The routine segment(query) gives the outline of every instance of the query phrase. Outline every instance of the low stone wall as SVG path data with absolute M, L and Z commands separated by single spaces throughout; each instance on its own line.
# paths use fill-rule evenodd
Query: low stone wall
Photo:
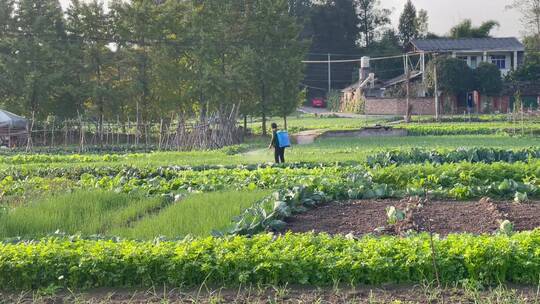
M 345 137 L 383 137 L 387 136 L 390 137 L 407 136 L 408 134 L 407 130 L 403 129 L 387 127 L 369 127 L 356 130 L 339 130 L 327 131 L 320 136 L 326 138 Z
M 306 131 L 298 133 L 292 136 L 293 142 L 299 145 L 311 144 L 318 138 L 334 138 L 338 137 L 341 138 L 346 137 L 350 138 L 371 137 L 395 137 L 406 136 L 408 135 L 408 131 L 404 129 L 389 127 L 379 126 L 374 127 L 366 127 L 361 129 L 343 130 L 322 131 L 318 130 Z
M 366 98 L 365 114 L 372 115 L 397 115 L 401 116 L 406 114 L 406 99 L 390 98 Z M 435 115 L 435 103 L 434 98 L 411 98 L 409 103 L 412 108 L 411 115 Z

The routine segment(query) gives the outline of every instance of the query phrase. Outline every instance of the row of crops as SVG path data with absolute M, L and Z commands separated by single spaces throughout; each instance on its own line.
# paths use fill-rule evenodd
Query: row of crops
M 175 167 L 149 168 L 120 167 L 112 168 L 85 168 L 78 171 L 74 170 L 61 174 L 55 169 L 51 170 L 53 176 L 35 176 L 31 173 L 5 176 L 0 183 L 0 192 L 4 195 L 22 195 L 29 191 L 48 191 L 52 189 L 100 189 L 128 193 L 135 191 L 141 191 L 150 195 L 189 192 L 205 192 L 230 189 L 241 190 L 270 189 L 283 189 L 301 185 L 312 187 L 339 197 L 343 186 L 359 193 L 359 198 L 386 197 L 396 197 L 429 193 L 437 197 L 464 199 L 488 195 L 496 197 L 508 197 L 522 191 L 533 197 L 539 195 L 540 160 L 533 159 L 527 162 L 496 162 L 491 164 L 462 162 L 438 165 L 430 164 L 416 164 L 370 168 L 359 166 L 346 166 L 340 165 L 291 168 L 283 167 L 265 167 L 252 170 L 246 168 L 224 169 L 214 169 L 201 171 L 189 170 L 179 170 Z
M 523 135 L 532 136 L 540 134 L 540 125 L 536 122 L 515 123 L 497 122 L 493 122 L 489 123 L 454 123 L 450 124 L 428 123 L 409 124 L 399 125 L 399 127 L 408 130 L 410 136 L 443 135 L 487 135 L 491 134 L 512 135 Z
M 235 217 L 228 228 L 214 232 L 214 237 L 171 241 L 157 240 L 153 242 L 114 239 L 108 240 L 85 240 L 77 238 L 13 239 L 0 243 L 0 288 L 35 288 L 52 286 L 84 288 L 101 287 L 133 287 L 165 285 L 179 286 L 207 284 L 222 286 L 248 284 L 306 284 L 310 285 L 412 283 L 434 280 L 436 275 L 444 283 L 459 283 L 469 279 L 489 284 L 504 282 L 536 284 L 540 275 L 540 231 L 518 233 L 511 236 L 488 236 L 452 235 L 444 239 L 421 234 L 404 238 L 367 236 L 359 240 L 340 236 L 263 234 L 269 231 L 281 231 L 287 217 L 335 200 L 384 198 L 415 196 L 463 200 L 486 196 L 523 202 L 540 197 L 540 150 L 536 148 L 512 151 L 490 148 L 449 150 L 398 150 L 372 154 L 366 163 L 299 163 L 283 165 L 187 166 L 156 167 L 114 164 L 114 158 L 139 157 L 118 155 L 106 160 L 94 155 L 96 162 L 110 162 L 106 166 L 48 167 L 47 155 L 7 160 L 6 164 L 35 164 L 29 167 L 16 165 L 0 170 L 0 194 L 5 199 L 82 190 L 98 190 L 105 193 L 130 194 L 151 198 L 160 197 L 165 200 L 139 200 L 145 211 L 142 215 L 135 209 L 118 219 L 122 222 L 134 222 L 158 209 L 200 192 L 207 193 L 226 190 L 251 191 L 261 189 L 276 191 L 255 202 Z M 51 156 L 51 162 L 77 162 L 77 155 L 65 156 Z M 107 223 L 96 220 L 97 232 Z M 11 211 L 0 208 L 0 219 Z M 94 158 L 80 160 L 92 164 Z M 155 227 L 157 220 L 148 224 Z M 111 212 L 111 219 L 118 214 Z
M 512 236 L 488 236 L 452 235 L 445 239 L 434 238 L 432 242 L 427 234 L 401 238 L 384 237 L 376 238 L 368 236 L 359 240 L 323 235 L 282 235 L 262 234 L 252 237 L 239 237 L 188 239 L 177 242 L 159 242 L 60 240 L 50 239 L 39 242 L 0 245 L 0 286 L 23 289 L 46 287 L 52 285 L 75 288 L 116 287 L 183 286 L 233 286 L 257 284 L 336 286 L 342 284 L 418 283 L 438 279 L 443 283 L 453 284 L 468 281 L 490 284 L 506 282 L 528 284 L 537 284 L 540 276 L 540 231 L 518 233 Z
M 540 148 L 534 147 L 523 149 L 504 149 L 489 147 L 481 147 L 479 148 L 437 149 L 429 150 L 417 148 L 409 149 L 400 149 L 378 152 L 367 158 L 367 164 L 371 166 L 378 165 L 417 163 L 429 162 L 435 164 L 463 162 L 482 162 L 489 163 L 501 161 L 507 162 L 526 161 L 532 158 L 540 158 Z M 48 168 L 44 170 L 45 166 L 39 167 L 41 165 L 56 163 L 105 163 L 109 166 L 114 166 L 114 162 L 125 161 L 131 161 L 145 158 L 145 154 L 107 154 L 103 155 L 95 154 L 79 155 L 81 154 L 62 155 L 40 154 L 23 154 L 11 156 L 0 156 L 0 164 L 11 165 L 38 165 L 33 174 L 62 176 L 67 170 L 57 169 L 55 171 Z M 262 164 L 240 165 L 209 165 L 187 166 L 175 166 L 176 170 L 185 170 L 202 171 L 212 169 L 225 169 L 244 168 L 251 170 L 266 167 L 309 168 L 325 166 L 329 164 L 305 163 L 290 163 L 286 164 Z M 0 174 L 4 175 L 10 172 L 26 174 L 30 169 L 17 167 L 12 170 L 2 170 Z M 352 160 L 347 163 L 341 163 L 341 165 L 359 164 L 359 161 Z M 82 170 L 80 166 L 69 170 Z

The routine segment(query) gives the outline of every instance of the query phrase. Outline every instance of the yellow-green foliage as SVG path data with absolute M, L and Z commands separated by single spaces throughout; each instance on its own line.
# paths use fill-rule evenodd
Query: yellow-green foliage
M 205 284 L 212 286 L 236 286 L 248 284 L 301 285 L 332 286 L 337 283 L 352 284 L 414 283 L 431 282 L 436 280 L 429 235 L 420 235 L 407 238 L 387 237 L 376 238 L 367 236 L 359 240 L 352 240 L 342 236 L 288 234 L 283 236 L 264 234 L 252 237 L 206 238 L 179 242 L 87 241 L 44 240 L 38 243 L 0 244 L 0 289 L 12 290 L 56 286 L 89 288 L 110 287 L 198 286 Z M 456 284 L 466 280 L 486 284 L 516 283 L 537 285 L 540 274 L 540 230 L 507 236 L 503 235 L 492 236 L 452 235 L 445 239 L 434 238 L 433 244 L 436 255 L 437 271 L 442 284 Z
M 31 202 L 26 205 L 14 208 L 1 216 L 0 225 L 0 237 L 38 237 L 47 235 L 57 231 L 70 234 L 81 233 L 85 235 L 100 234 L 107 234 L 111 228 L 126 225 L 130 220 L 135 220 L 149 210 L 155 209 L 165 204 L 164 198 L 148 198 L 139 196 L 94 190 L 95 191 L 80 191 L 59 195 L 52 195 Z
M 244 209 L 250 207 L 257 201 L 270 194 L 271 191 L 228 191 L 192 195 L 171 205 L 157 214 L 149 216 L 140 221 L 135 223 L 132 227 L 122 227 L 113 230 L 111 234 L 124 237 L 150 239 L 159 236 L 165 236 L 170 238 L 174 238 L 187 235 L 202 236 L 209 236 L 213 230 L 219 231 L 231 226 L 235 217 L 240 215 Z

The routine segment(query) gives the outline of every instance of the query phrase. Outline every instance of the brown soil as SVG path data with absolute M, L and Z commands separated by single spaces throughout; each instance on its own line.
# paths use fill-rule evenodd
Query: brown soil
M 386 212 L 386 208 L 396 202 L 389 200 L 377 200 L 375 201 L 354 201 L 328 204 L 302 214 L 287 219 L 288 229 L 295 232 L 326 232 L 332 234 L 344 233 L 363 234 L 371 233 L 377 228 L 387 225 Z
M 323 289 L 295 287 L 244 288 L 240 290 L 231 290 L 225 289 L 209 290 L 205 288 L 198 290 L 188 291 L 153 289 L 145 291 L 113 290 L 95 290 L 82 293 L 63 293 L 53 296 L 40 296 L 34 293 L 8 294 L 0 295 L 0 303 L 28 303 L 51 304 L 55 303 L 108 304 L 179 303 L 262 303 L 367 303 L 444 303 L 448 304 L 467 303 L 538 303 L 539 298 L 535 287 L 515 286 L 497 288 L 496 290 L 475 291 L 460 289 L 441 289 L 418 285 L 416 286 L 388 286 L 378 287 L 360 286 L 354 289 L 349 287 L 337 289 Z
M 516 204 L 505 202 L 492 202 L 488 199 L 483 199 L 477 202 L 435 201 L 431 202 L 415 201 L 409 200 L 370 200 L 352 201 L 340 203 L 331 203 L 295 216 L 286 220 L 288 224 L 286 230 L 294 232 L 324 232 L 332 234 L 347 234 L 351 233 L 356 236 L 372 233 L 378 233 L 382 230 L 378 228 L 384 227 L 383 231 L 387 234 L 394 234 L 411 230 L 422 232 L 430 231 L 442 235 L 466 232 L 475 234 L 492 233 L 498 229 L 501 221 L 507 219 L 513 223 L 516 231 L 523 231 L 532 230 L 540 226 L 540 201 L 527 204 Z M 389 225 L 387 221 L 386 210 L 390 206 L 394 206 L 404 211 L 408 205 L 407 218 L 403 221 L 396 225 Z
M 532 230 L 540 226 L 540 203 L 537 202 L 536 204 L 518 204 L 504 203 L 497 205 L 500 211 L 504 217 L 514 224 L 514 229 L 519 231 L 523 231 Z
M 496 209 L 483 203 L 467 202 L 436 202 L 427 205 L 413 213 L 413 222 L 417 225 L 415 230 L 422 232 L 427 232 L 431 231 L 442 235 L 447 235 L 451 233 L 462 233 L 466 232 L 475 234 L 490 233 L 496 231 L 499 226 L 499 215 Z

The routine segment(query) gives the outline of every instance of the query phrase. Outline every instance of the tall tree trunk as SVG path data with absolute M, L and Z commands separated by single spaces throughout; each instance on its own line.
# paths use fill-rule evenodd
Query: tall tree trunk
M 200 110 L 200 120 L 201 122 L 205 121 L 207 116 L 208 106 L 202 89 L 201 89 L 199 94 L 200 94 L 199 98 L 200 98 L 201 109 Z
M 261 105 L 262 125 L 262 135 L 265 136 L 267 135 L 267 126 L 266 107 L 266 90 L 264 82 L 263 81 L 261 88 Z
M 97 100 L 98 104 L 99 125 L 98 129 L 99 134 L 98 138 L 100 147 L 101 146 L 103 146 L 103 134 L 104 106 L 104 102 L 103 97 L 101 93 L 102 80 L 101 65 L 101 61 L 98 53 L 97 52 L 95 56 L 96 66 L 96 70 L 97 84 L 98 90 L 97 92 L 98 96 L 95 96 Z M 95 51 L 98 52 L 100 51 Z

